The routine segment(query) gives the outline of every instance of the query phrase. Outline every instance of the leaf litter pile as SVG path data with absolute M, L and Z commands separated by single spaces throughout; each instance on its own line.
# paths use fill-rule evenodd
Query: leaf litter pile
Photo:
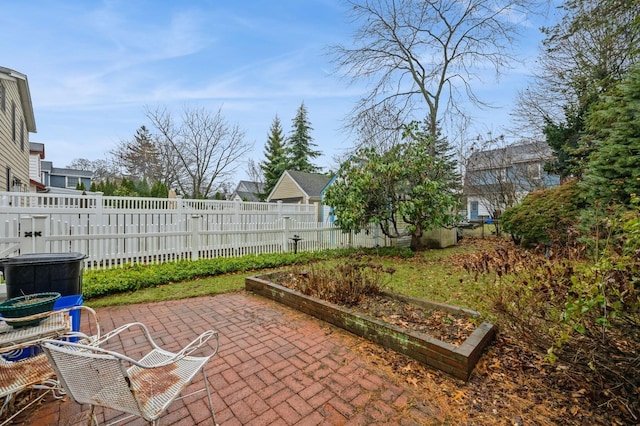
M 391 268 L 385 268 L 369 259 L 355 255 L 346 262 L 329 268 L 319 267 L 312 265 L 303 269 L 295 268 L 291 271 L 272 275 L 271 279 L 279 284 L 307 295 L 349 308 L 354 311 L 409 330 L 421 332 L 440 340 L 458 346 L 476 329 L 476 321 L 467 315 L 451 313 L 436 309 L 430 309 L 391 297 L 383 292 L 386 275 L 391 276 L 395 271 Z
M 458 380 L 405 356 L 363 340 L 353 349 L 359 352 L 364 359 L 384 370 L 399 382 L 406 383 L 415 390 L 412 410 L 420 411 L 423 416 L 432 420 L 424 424 L 479 425 L 511 425 L 515 426 L 534 425 L 606 425 L 625 424 L 614 416 L 610 417 L 600 409 L 595 410 L 589 404 L 584 389 L 571 389 L 571 383 L 561 384 L 564 369 L 546 364 L 541 356 L 532 354 L 522 342 L 500 333 L 497 338 L 477 364 L 468 383 Z
M 407 418 L 431 419 L 424 424 L 442 425 L 509 425 L 513 426 L 538 425 L 621 425 L 632 424 L 620 412 L 615 405 L 594 403 L 588 390 L 577 381 L 571 365 L 562 362 L 550 363 L 539 349 L 509 329 L 501 327 L 495 339 L 479 360 L 468 382 L 463 382 L 435 369 L 430 368 L 406 356 L 363 339 L 352 349 L 401 383 L 408 385 L 416 391 Z M 420 308 L 404 305 L 396 300 L 391 300 L 374 293 L 350 299 L 359 301 L 357 305 L 347 304 L 353 309 L 399 326 L 421 331 L 441 340 L 458 345 L 477 327 L 473 320 L 438 311 L 423 312 Z M 278 283 L 309 294 L 307 286 L 296 281 L 301 274 L 299 270 L 278 279 Z M 468 255 L 457 255 L 446 260 L 452 267 L 463 270 Z M 483 251 L 495 247 L 496 241 L 473 239 L 462 243 L 480 245 Z M 309 270 L 303 270 L 302 277 L 309 275 Z
M 442 341 L 458 346 L 475 330 L 476 326 L 475 322 L 467 316 L 454 314 L 440 310 L 430 310 L 412 305 L 406 302 L 385 297 L 380 295 L 364 296 L 356 307 L 357 311 L 403 328 L 424 333 Z

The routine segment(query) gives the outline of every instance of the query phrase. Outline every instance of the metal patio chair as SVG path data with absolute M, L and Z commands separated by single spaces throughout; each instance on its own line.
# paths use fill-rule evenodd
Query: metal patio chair
M 160 417 L 200 371 L 203 375 L 204 388 L 183 396 L 181 398 L 206 390 L 212 419 L 215 425 L 215 416 L 207 377 L 204 368 L 209 359 L 217 353 L 219 344 L 217 331 L 210 330 L 203 333 L 177 353 L 167 351 L 159 347 L 153 340 L 146 326 L 141 323 L 128 323 L 106 334 L 102 338 L 90 345 L 48 339 L 42 346 L 52 365 L 63 388 L 74 401 L 91 406 L 88 423 L 90 426 L 95 420 L 94 411 L 95 405 L 131 414 L 125 418 L 139 416 L 156 425 Z M 100 347 L 104 343 L 132 327 L 140 328 L 152 350 L 138 360 L 117 352 Z M 204 347 L 210 348 L 209 340 L 215 343 L 211 353 L 204 356 L 192 356 L 191 354 Z
M 36 319 L 43 319 L 38 325 L 13 328 L 0 318 L 0 415 L 8 411 L 17 394 L 28 389 L 40 389 L 53 392 L 54 397 L 59 398 L 61 389 L 46 355 L 40 350 L 42 341 L 50 339 L 63 339 L 81 341 L 85 344 L 100 339 L 100 328 L 95 311 L 87 306 L 76 306 L 42 313 L 20 318 L 13 318 L 14 321 L 26 321 Z M 71 314 L 86 312 L 91 320 L 88 326 L 94 334 L 88 335 L 79 331 L 73 331 Z M 24 407 L 15 412 L 1 424 L 6 424 L 28 407 L 43 398 L 48 392 L 43 392 Z

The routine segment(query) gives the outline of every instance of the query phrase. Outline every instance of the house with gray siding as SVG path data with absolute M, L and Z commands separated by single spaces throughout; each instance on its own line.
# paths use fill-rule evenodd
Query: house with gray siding
M 474 220 L 485 218 L 497 218 L 504 209 L 515 205 L 531 191 L 557 186 L 560 181 L 559 176 L 547 174 L 544 170 L 544 164 L 552 158 L 552 150 L 545 141 L 522 141 L 518 143 L 499 148 L 479 151 L 472 153 L 467 163 L 464 182 L 464 194 L 467 199 L 467 220 Z
M 78 184 L 84 184 L 85 189 L 88 190 L 91 186 L 93 176 L 93 172 L 89 171 L 66 168 L 53 167 L 52 162 L 48 161 L 41 161 L 42 173 L 42 183 L 51 189 L 57 188 L 76 189 Z

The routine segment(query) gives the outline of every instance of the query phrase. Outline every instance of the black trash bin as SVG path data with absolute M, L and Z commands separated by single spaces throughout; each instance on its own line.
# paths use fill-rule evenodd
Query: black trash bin
M 77 295 L 82 295 L 82 277 L 84 265 L 83 261 L 87 256 L 81 253 L 33 253 L 0 259 L 0 268 L 3 272 L 6 283 L 7 298 L 17 297 L 28 294 L 47 292 L 59 292 L 62 296 Z

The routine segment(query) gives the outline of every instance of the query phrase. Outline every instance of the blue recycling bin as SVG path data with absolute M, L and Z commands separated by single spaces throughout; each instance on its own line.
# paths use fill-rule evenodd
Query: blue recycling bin
M 63 296 L 57 300 L 54 305 L 54 310 L 59 310 L 83 305 L 83 296 L 79 294 L 74 295 Z M 72 331 L 76 332 L 80 331 L 81 311 L 79 310 L 74 310 L 69 313 L 71 318 Z

